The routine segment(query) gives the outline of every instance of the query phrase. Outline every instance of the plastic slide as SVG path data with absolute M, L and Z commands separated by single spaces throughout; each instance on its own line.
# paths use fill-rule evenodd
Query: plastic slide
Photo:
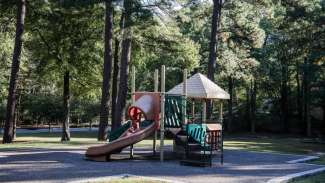
M 132 122 L 125 123 L 122 127 L 113 132 L 110 137 L 110 141 L 108 144 L 89 147 L 86 152 L 86 158 L 90 160 L 99 161 L 108 161 L 111 154 L 118 153 L 124 148 L 136 143 L 152 135 L 158 127 L 157 120 L 154 119 L 156 116 L 154 111 L 157 104 L 160 104 L 155 101 L 155 96 L 147 95 L 143 95 L 136 101 L 134 105 L 129 108 L 129 117 L 131 118 Z M 145 120 L 141 121 L 144 117 Z
M 93 160 L 96 161 L 105 161 L 109 160 L 109 156 L 115 152 L 119 152 L 122 149 L 126 147 L 136 143 L 148 137 L 153 134 L 156 129 L 156 124 L 152 121 L 144 121 L 140 123 L 145 124 L 145 126 L 141 125 L 140 129 L 137 131 L 133 133 L 126 131 L 126 134 L 123 135 L 119 138 L 107 144 L 103 145 L 94 146 L 87 149 L 86 154 L 87 159 Z

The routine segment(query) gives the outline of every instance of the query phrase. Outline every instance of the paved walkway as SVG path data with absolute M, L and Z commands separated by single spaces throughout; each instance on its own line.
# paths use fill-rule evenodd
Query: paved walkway
M 266 182 L 273 178 L 295 173 L 316 169 L 322 167 L 317 165 L 312 165 L 301 163 L 286 163 L 289 161 L 305 158 L 305 156 L 250 152 L 234 150 L 225 150 L 225 164 L 221 166 L 218 159 L 215 159 L 214 167 L 205 168 L 180 166 L 178 161 L 166 161 L 164 164 L 154 160 L 125 160 L 109 162 L 94 162 L 84 160 L 84 149 L 74 150 L 32 149 L 28 149 L 16 151 L 0 151 L 0 182 L 17 182 L 21 181 L 30 182 L 63 182 L 123 174 L 129 174 L 141 176 L 147 176 L 185 182 L 200 182 L 204 183 L 211 182 L 241 183 Z

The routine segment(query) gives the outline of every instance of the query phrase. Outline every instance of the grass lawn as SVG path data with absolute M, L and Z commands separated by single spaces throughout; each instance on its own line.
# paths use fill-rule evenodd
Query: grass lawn
M 316 175 L 315 175 L 307 177 L 306 177 L 289 182 L 291 183 L 324 183 L 325 181 L 325 173 L 321 173 Z
M 95 130 L 90 132 L 71 132 L 71 142 L 60 142 L 61 137 L 61 133 L 55 132 L 50 133 L 46 132 L 37 133 L 33 133 L 17 134 L 17 138 L 15 140 L 13 144 L 0 144 L 0 150 L 2 149 L 11 150 L 29 148 L 38 148 L 61 149 L 75 149 L 86 148 L 93 145 L 100 144 L 104 144 L 108 142 L 101 142 L 97 141 L 97 133 Z M 137 147 L 152 146 L 152 140 L 148 139 L 140 142 L 134 146 Z M 172 140 L 166 140 L 164 144 L 172 144 Z M 2 142 L 2 133 L 0 139 Z M 158 144 L 159 147 L 159 141 Z
M 243 138 L 244 135 L 234 137 L 226 137 L 224 144 L 225 149 L 235 149 L 252 151 L 269 152 L 289 153 L 298 154 L 309 154 L 317 152 L 325 152 L 325 145 L 316 143 L 305 143 L 299 138 L 288 137 L 272 136 L 261 136 L 247 137 Z M 13 144 L 1 144 L 0 149 L 30 148 L 85 148 L 92 145 L 107 143 L 105 142 L 99 142 L 96 140 L 97 136 L 97 131 L 90 131 L 88 132 L 71 132 L 71 142 L 60 143 L 61 133 L 56 132 L 48 133 L 49 132 L 22 134 L 18 134 L 16 139 Z M 136 146 L 152 146 L 152 140 L 148 139 L 137 143 Z M 165 144 L 169 145 L 172 144 L 172 140 L 165 140 Z M 325 160 L 323 158 L 319 163 L 325 164 Z M 312 163 L 318 163 L 316 161 Z M 2 133 L 0 135 L 2 138 Z M 156 143 L 159 145 L 159 142 Z
M 320 156 L 320 158 L 315 160 L 310 161 L 309 163 L 318 164 L 325 165 L 325 154 L 324 156 Z
M 288 153 L 295 154 L 310 154 L 318 152 L 325 152 L 325 145 L 317 143 L 306 143 L 302 141 L 302 139 L 294 137 L 283 137 L 274 135 L 270 136 L 265 136 L 259 135 L 261 136 L 257 136 L 244 138 L 242 136 L 236 137 L 229 137 L 225 139 L 224 144 L 225 148 L 232 149 L 239 149 L 251 151 L 268 152 Z

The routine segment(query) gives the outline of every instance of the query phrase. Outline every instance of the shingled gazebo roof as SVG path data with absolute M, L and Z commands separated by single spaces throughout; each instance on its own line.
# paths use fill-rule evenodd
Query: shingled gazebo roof
M 230 97 L 228 93 L 201 73 L 198 73 L 187 79 L 187 97 L 190 98 L 213 99 L 229 99 Z M 182 95 L 183 93 L 183 83 L 181 83 L 176 86 L 167 92 L 167 94 Z

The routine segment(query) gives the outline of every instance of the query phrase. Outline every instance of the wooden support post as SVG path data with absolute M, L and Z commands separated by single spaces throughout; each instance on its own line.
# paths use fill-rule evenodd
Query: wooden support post
M 160 130 L 160 161 L 163 162 L 164 160 L 164 127 L 165 109 L 165 65 L 162 65 L 161 68 L 161 113 Z
M 155 69 L 154 78 L 154 92 L 158 92 L 159 84 L 159 73 L 158 69 Z M 157 131 L 156 129 L 154 133 L 153 146 L 153 154 L 156 155 L 156 143 L 157 135 Z
M 183 116 L 182 120 L 183 126 L 183 128 L 184 130 L 187 123 L 186 105 L 187 88 L 187 69 L 184 69 L 183 74 L 183 101 L 182 112 Z
M 223 165 L 223 105 L 222 101 L 220 101 L 219 112 L 219 119 L 221 126 L 221 133 L 220 131 L 221 135 L 221 158 L 220 162 L 221 160 L 221 165 Z
M 206 102 L 208 102 L 204 99 L 203 98 L 203 102 L 202 106 L 203 104 L 202 118 L 202 123 L 206 123 L 206 111 L 207 107 Z
M 132 100 L 132 104 L 136 103 L 135 102 L 135 68 L 136 67 L 132 66 L 131 73 L 131 90 Z M 132 144 L 130 147 L 130 158 L 132 159 L 134 156 L 134 148 Z
M 195 101 L 196 100 L 192 99 L 192 122 L 195 118 Z
M 222 125 L 223 123 L 223 105 L 222 101 L 220 101 L 219 112 L 219 120 Z
M 133 65 L 132 68 L 131 73 L 132 71 L 131 76 L 131 86 L 132 100 L 132 104 L 134 104 L 135 100 L 135 68 Z

